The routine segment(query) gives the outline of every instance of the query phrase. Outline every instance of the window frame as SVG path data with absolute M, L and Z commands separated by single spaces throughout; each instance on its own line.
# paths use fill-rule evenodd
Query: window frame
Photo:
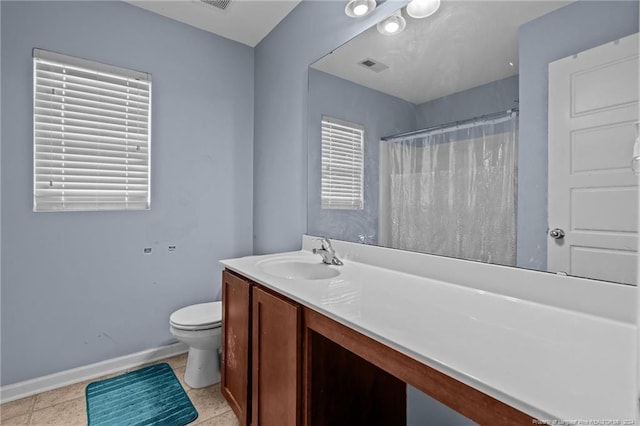
M 33 48 L 33 212 L 109 211 L 132 211 L 151 210 L 152 83 L 150 74 L 114 66 L 40 49 Z M 45 186 L 47 179 L 52 187 L 61 181 L 63 185 L 50 192 Z M 110 131 L 118 136 L 108 136 Z M 68 91 L 75 94 L 65 96 Z
M 363 125 L 325 115 L 321 116 L 321 182 L 320 197 L 321 208 L 327 210 L 364 210 L 364 159 L 365 129 Z M 359 144 L 353 150 L 351 158 L 344 158 L 348 151 L 348 144 L 357 142 Z M 333 179 L 337 179 L 343 186 L 342 194 L 337 193 L 335 185 L 330 183 Z M 335 155 L 330 152 L 332 145 L 338 145 Z M 343 174 L 337 178 L 336 174 Z M 332 133 L 341 133 L 336 136 Z

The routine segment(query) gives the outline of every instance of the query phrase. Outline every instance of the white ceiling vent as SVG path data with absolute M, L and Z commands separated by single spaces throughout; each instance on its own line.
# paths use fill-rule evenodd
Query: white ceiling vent
M 230 4 L 232 0 L 199 0 L 203 3 L 209 6 L 211 6 L 221 10 L 226 10 Z
M 360 65 L 377 73 L 385 70 L 389 68 L 389 66 L 370 58 L 367 58 L 357 63 Z

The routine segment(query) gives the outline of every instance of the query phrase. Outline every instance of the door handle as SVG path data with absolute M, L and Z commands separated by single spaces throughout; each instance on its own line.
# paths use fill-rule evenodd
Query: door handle
M 565 233 L 562 229 L 558 228 L 555 228 L 550 231 L 549 232 L 549 236 L 555 239 L 560 239 L 564 238 L 565 234 Z

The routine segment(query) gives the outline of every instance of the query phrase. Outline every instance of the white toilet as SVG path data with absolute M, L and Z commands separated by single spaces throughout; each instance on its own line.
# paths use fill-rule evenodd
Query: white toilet
M 220 382 L 220 369 L 219 350 L 221 346 L 222 307 L 220 301 L 187 306 L 174 312 L 170 317 L 170 332 L 176 338 L 189 346 L 189 350 L 184 380 L 191 388 L 201 388 Z

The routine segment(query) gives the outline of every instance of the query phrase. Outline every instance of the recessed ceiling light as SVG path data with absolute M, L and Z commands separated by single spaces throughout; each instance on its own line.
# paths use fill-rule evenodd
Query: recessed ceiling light
M 393 35 L 397 34 L 401 32 L 405 29 L 406 25 L 406 21 L 402 15 L 400 10 L 394 13 L 394 14 L 382 21 L 377 24 L 377 29 L 381 34 L 386 35 Z
M 345 8 L 345 14 L 350 17 L 361 17 L 365 16 L 375 9 L 376 5 L 376 0 L 350 0 Z
M 400 27 L 400 25 L 396 22 L 392 21 L 385 24 L 384 25 L 384 30 L 389 33 L 393 33 L 397 32 Z
M 413 18 L 419 18 L 417 19 L 425 18 L 434 14 L 438 10 L 440 6 L 441 0 L 412 0 L 406 7 L 406 11 L 409 16 Z
M 509 62 L 509 65 L 512 67 L 514 67 L 514 63 L 513 62 Z

